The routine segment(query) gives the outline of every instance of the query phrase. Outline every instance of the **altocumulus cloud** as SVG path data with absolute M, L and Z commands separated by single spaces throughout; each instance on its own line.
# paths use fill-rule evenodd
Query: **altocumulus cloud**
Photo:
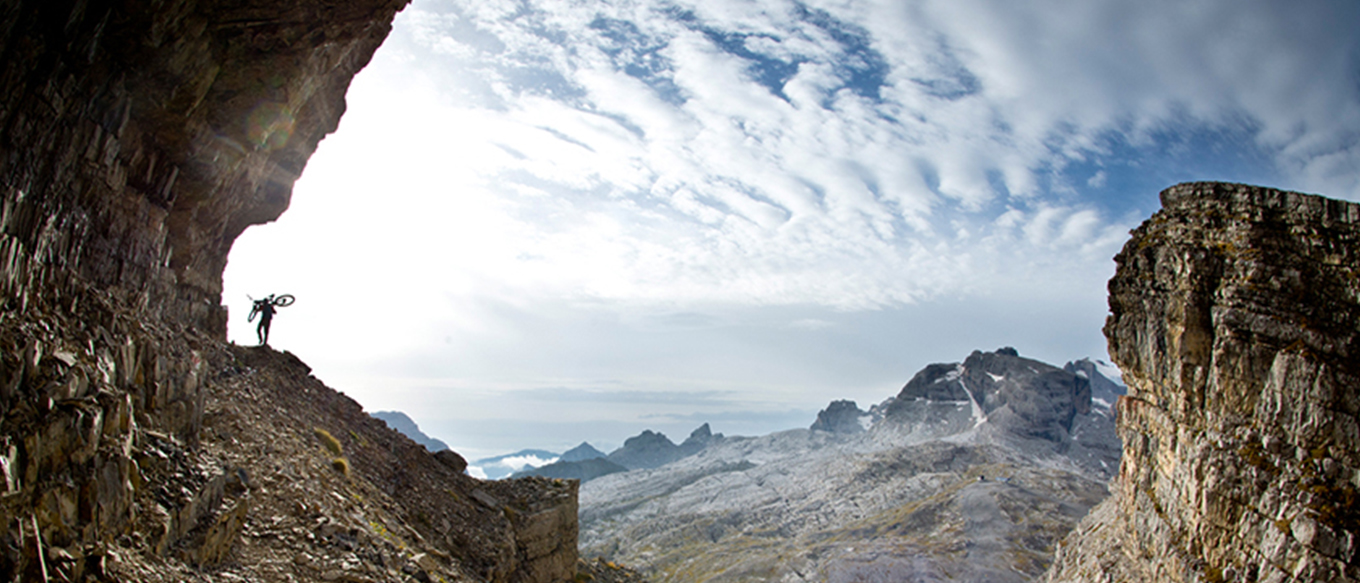
M 275 325 L 276 344 L 301 351 L 325 378 L 376 407 L 403 409 L 458 447 L 457 432 L 495 434 L 506 449 L 552 444 L 523 437 L 550 426 L 563 448 L 590 439 L 618 439 L 668 415 L 672 434 L 707 415 L 767 416 L 768 424 L 714 428 L 731 433 L 767 431 L 787 411 L 814 411 L 831 398 L 881 399 L 926 361 L 1009 343 L 1052 360 L 1099 355 L 1104 285 L 1127 230 L 1156 209 L 1155 192 L 1180 180 L 1227 179 L 1360 199 L 1360 5 L 1352 1 L 899 0 L 417 1 L 399 16 L 391 37 L 350 89 L 348 114 L 311 161 L 277 233 L 253 228 L 237 245 L 227 283 L 228 303 L 277 289 L 300 297 Z M 253 338 L 243 318 L 234 318 L 233 338 Z M 337 315 L 358 309 L 358 322 L 341 324 Z
M 589 296 L 622 299 L 822 304 L 847 309 L 871 308 L 973 290 L 981 277 L 992 287 L 1038 268 L 1061 267 L 1100 272 L 1129 226 L 1152 209 L 1147 191 L 1133 204 L 1115 176 L 1130 173 L 1128 157 L 1155 157 L 1187 133 L 1246 137 L 1240 147 L 1272 163 L 1258 177 L 1338 196 L 1356 196 L 1360 118 L 1355 85 L 1357 8 L 1351 3 L 1140 2 L 864 1 L 813 2 L 712 0 L 691 2 L 538 2 L 418 3 L 401 16 L 410 33 L 402 49 L 415 61 L 435 60 L 456 74 L 455 106 L 482 109 L 516 130 L 487 137 L 514 155 L 483 169 L 484 183 L 520 196 L 553 195 L 515 210 L 517 219 L 538 226 L 538 259 L 569 265 L 572 257 L 612 258 L 598 273 L 581 264 L 571 288 Z

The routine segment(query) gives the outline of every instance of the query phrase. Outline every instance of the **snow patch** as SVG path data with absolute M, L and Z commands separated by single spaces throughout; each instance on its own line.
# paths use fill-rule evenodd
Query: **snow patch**
M 1087 379 L 1089 380 L 1089 375 L 1083 370 L 1077 370 L 1074 375 L 1080 378 Z
M 1000 382 L 1006 378 L 1002 375 L 997 375 L 989 372 L 985 373 L 995 382 Z
M 1099 360 L 1094 361 L 1097 372 L 1113 382 L 1122 386 L 1125 386 L 1122 376 L 1122 371 L 1116 366 L 1110 363 Z
M 960 385 L 964 390 L 968 394 L 972 412 L 971 416 L 974 422 L 973 427 L 976 427 L 987 421 L 987 417 L 976 397 L 971 390 L 970 391 L 964 382 L 960 381 Z
M 860 426 L 867 431 L 872 427 L 874 420 L 872 415 L 863 415 L 859 416 L 857 420 Z

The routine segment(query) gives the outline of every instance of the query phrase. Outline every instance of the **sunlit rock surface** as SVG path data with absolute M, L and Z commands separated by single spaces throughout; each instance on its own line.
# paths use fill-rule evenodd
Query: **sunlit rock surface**
M 1048 581 L 1352 581 L 1360 579 L 1360 424 L 1360 205 L 1313 196 L 1234 184 L 1189 183 L 1162 192 L 1163 209 L 1142 225 L 1117 258 L 1118 271 L 1110 283 L 1110 315 L 1105 331 L 1129 391 L 1120 403 L 1119 428 L 1124 444 L 1123 462 L 1110 499 L 1099 506 L 1062 546 Z

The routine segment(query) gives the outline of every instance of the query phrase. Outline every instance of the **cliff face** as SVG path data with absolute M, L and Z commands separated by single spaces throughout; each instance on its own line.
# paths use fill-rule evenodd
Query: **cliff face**
M 359 412 L 358 406 L 307 376 L 305 366 L 267 351 L 243 353 L 224 344 L 226 312 L 219 304 L 221 274 L 232 243 L 247 226 L 273 220 L 288 206 L 292 185 L 321 138 L 337 126 L 350 80 L 384 40 L 394 15 L 409 0 L 158 0 L 150 2 L 87 2 L 83 0 L 0 0 L 0 394 L 0 580 L 79 579 L 101 576 L 143 581 L 200 579 L 232 556 L 260 558 L 242 578 L 265 581 L 333 574 L 350 580 L 461 579 L 544 581 L 571 577 L 574 562 L 575 494 L 571 483 L 524 481 L 504 492 L 459 475 L 456 456 L 434 457 Z M 345 480 L 320 453 L 310 425 L 329 428 L 347 453 Z M 277 540 L 272 556 L 255 539 Z M 279 497 L 291 487 L 313 497 Z M 267 387 L 251 384 L 262 377 L 280 381 Z
M 56 279 L 72 278 L 110 293 L 120 304 L 173 323 L 191 325 L 214 337 L 224 333 L 225 312 L 219 305 L 221 275 L 231 243 L 247 226 L 273 220 L 288 206 L 291 188 L 320 139 L 337 126 L 350 78 L 367 63 L 388 32 L 393 15 L 409 0 L 206 1 L 167 0 L 148 3 L 63 0 L 5 0 L 0 7 L 0 184 L 4 197 L 0 249 L 7 275 L 0 284 L 7 297 L 52 296 Z
M 1124 372 L 1129 394 L 1120 401 L 1119 429 L 1125 446 L 1121 469 L 1110 499 L 1098 506 L 1059 550 L 1049 581 L 1352 581 L 1360 578 L 1360 424 L 1360 205 L 1295 193 L 1232 184 L 1191 183 L 1162 192 L 1163 209 L 1137 229 L 1116 260 L 1119 268 L 1109 285 L 1111 313 L 1105 329 L 1115 362 Z

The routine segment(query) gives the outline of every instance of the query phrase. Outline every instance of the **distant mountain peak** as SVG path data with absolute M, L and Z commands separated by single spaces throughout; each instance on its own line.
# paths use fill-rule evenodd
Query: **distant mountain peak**
M 705 423 L 694 430 L 690 435 L 679 447 L 685 451 L 685 455 L 689 455 L 724 437 L 721 433 L 714 434 L 711 430 L 709 423 Z
M 625 472 L 629 469 L 602 457 L 573 461 L 559 461 L 539 467 L 526 469 L 511 475 L 515 478 L 530 476 L 538 476 L 551 478 L 574 479 L 584 483 L 599 477 L 615 473 Z
M 401 433 L 417 443 L 423 445 L 432 453 L 449 449 L 448 445 L 440 440 L 429 436 L 421 431 L 415 421 L 401 411 L 378 411 L 371 413 L 371 416 L 381 420 L 391 428 Z
M 1119 396 L 1123 395 L 1128 391 L 1122 381 L 1122 375 L 1118 368 L 1108 363 L 1088 358 L 1067 363 L 1063 369 L 1088 380 L 1091 388 L 1091 396 L 1092 406 L 1108 413 L 1117 401 Z
M 892 400 L 882 407 L 884 429 L 912 439 L 937 439 L 977 429 L 995 437 L 1014 437 L 1047 441 L 1061 448 L 1079 437 L 1078 433 L 1095 421 L 1088 418 L 1094 413 L 1109 422 L 1110 407 L 1122 390 L 1104 377 L 1096 365 L 1086 360 L 1061 368 L 1020 355 L 1013 347 L 1003 347 L 992 352 L 974 351 L 962 362 L 930 364 L 917 373 Z M 1109 444 L 1092 442 L 1090 447 L 1098 453 L 1091 463 L 1111 460 Z M 1079 439 L 1105 433 L 1085 431 Z
M 608 460 L 630 469 L 651 469 L 689 456 L 725 439 L 721 433 L 714 434 L 707 422 L 693 431 L 682 444 L 677 445 L 663 434 L 649 429 L 643 431 L 638 435 L 625 440 L 624 445 L 607 456 Z
M 854 400 L 837 400 L 830 403 L 827 408 L 818 413 L 817 419 L 809 429 L 816 431 L 824 431 L 833 433 L 852 434 L 862 433 L 868 429 L 874 416 L 860 409 Z
M 573 462 L 606 457 L 606 454 L 597 449 L 587 442 L 582 442 L 581 444 L 563 453 L 560 457 L 560 462 Z
M 653 431 L 649 429 L 645 429 L 636 436 L 626 439 L 624 444 L 623 449 L 633 448 L 675 446 L 675 443 L 662 433 Z

